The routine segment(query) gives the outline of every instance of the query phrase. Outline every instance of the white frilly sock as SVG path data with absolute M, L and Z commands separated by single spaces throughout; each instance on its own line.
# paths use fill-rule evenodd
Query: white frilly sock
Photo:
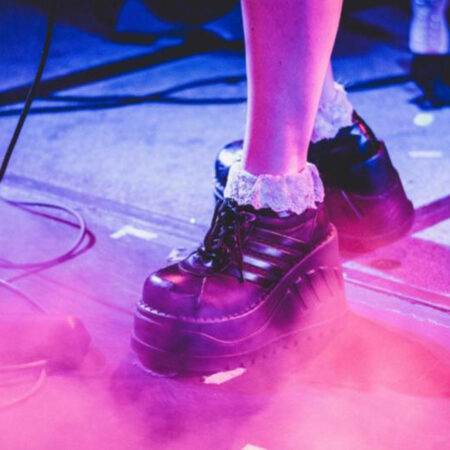
M 225 190 L 225 197 L 233 199 L 240 205 L 251 205 L 256 209 L 269 208 L 276 213 L 289 212 L 300 214 L 309 208 L 316 208 L 316 202 L 322 202 L 324 197 L 324 191 L 322 182 L 316 166 L 310 163 L 299 173 L 290 175 L 275 175 L 267 174 L 255 176 L 244 169 L 242 161 L 237 161 L 231 166 Z
M 315 122 L 311 139 L 313 143 L 317 142 L 323 139 L 329 139 L 334 138 L 341 128 L 352 125 L 352 118 L 353 108 L 342 85 L 335 83 L 335 92 L 334 97 L 325 101 L 321 99 L 316 116 Z

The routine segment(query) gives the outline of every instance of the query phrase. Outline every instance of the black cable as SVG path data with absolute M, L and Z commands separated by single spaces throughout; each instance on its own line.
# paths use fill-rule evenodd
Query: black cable
M 46 34 L 44 43 L 38 67 L 33 81 L 28 93 L 22 110 L 15 129 L 2 162 L 0 170 L 0 184 L 3 179 L 12 155 L 33 101 L 36 95 L 48 57 L 53 33 L 56 16 L 56 0 L 49 0 L 48 7 Z M 69 257 L 80 247 L 87 230 L 84 218 L 77 212 L 67 207 L 63 206 L 39 202 L 35 202 L 19 201 L 2 198 L 0 199 L 14 206 L 23 207 L 25 206 L 50 208 L 66 212 L 75 218 L 79 232 L 72 246 L 64 253 L 56 257 L 41 261 L 30 263 L 16 263 L 8 261 L 0 261 L 0 267 L 12 269 L 30 269 L 48 266 L 64 261 Z
M 0 184 L 4 177 L 12 155 L 26 119 L 32 103 L 36 95 L 39 84 L 47 61 L 54 28 L 56 13 L 56 1 L 50 1 L 49 6 L 46 35 L 45 40 L 38 67 L 32 84 L 28 92 L 23 109 L 18 120 L 17 124 L 1 164 L 0 171 Z
M 37 92 L 48 57 L 56 18 L 56 0 L 49 0 L 48 8 L 46 34 L 41 56 L 35 76 L 26 97 L 25 102 L 7 149 L 2 161 L 0 169 L 0 184 L 3 180 L 5 175 L 12 155 L 26 119 Z M 2 198 L 0 199 L 16 207 L 33 206 L 51 208 L 66 212 L 75 217 L 79 230 L 79 232 L 73 244 L 69 250 L 58 256 L 50 259 L 31 263 L 15 263 L 7 261 L 0 263 L 0 267 L 14 269 L 26 269 L 44 267 L 64 261 L 69 257 L 78 249 L 82 242 L 87 230 L 84 218 L 77 212 L 69 208 L 63 206 L 39 202 L 35 202 L 19 201 Z M 30 297 L 23 291 L 7 281 L 0 279 L 0 287 L 10 290 L 27 301 L 40 311 L 45 313 L 46 311 L 37 301 Z
M 28 302 L 30 304 L 37 310 L 42 313 L 47 314 L 48 314 L 47 310 L 37 301 L 31 297 L 22 290 L 6 280 L 0 279 L 0 288 L 3 288 L 8 290 L 12 292 Z
M 3 260 L 0 256 L 0 268 L 17 269 L 27 269 L 42 268 L 63 262 L 73 255 L 75 251 L 79 249 L 83 241 L 87 231 L 87 228 L 85 220 L 81 214 L 70 208 L 65 206 L 39 202 L 34 202 L 11 200 L 2 198 L 2 200 L 11 205 L 19 207 L 40 207 L 49 208 L 65 212 L 74 217 L 76 221 L 75 225 L 79 230 L 73 243 L 68 250 L 58 256 L 44 260 L 28 263 L 20 263 Z

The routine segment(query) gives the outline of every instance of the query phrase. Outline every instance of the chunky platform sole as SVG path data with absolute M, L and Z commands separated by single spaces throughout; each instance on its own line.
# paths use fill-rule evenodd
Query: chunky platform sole
M 328 237 L 307 256 L 290 270 L 265 298 L 248 310 L 230 317 L 204 319 L 173 317 L 151 309 L 141 301 L 137 306 L 132 337 L 132 345 L 143 367 L 159 373 L 186 375 L 205 374 L 249 366 L 261 357 L 271 356 L 274 351 L 289 345 L 296 346 L 296 356 L 308 358 L 318 351 L 344 324 L 347 311 L 342 273 L 340 264 L 336 231 L 333 227 Z

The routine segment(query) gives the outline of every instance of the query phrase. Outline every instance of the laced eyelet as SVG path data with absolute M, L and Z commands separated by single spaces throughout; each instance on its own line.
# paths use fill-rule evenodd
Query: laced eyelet
M 250 212 L 240 209 L 236 201 L 226 198 L 217 204 L 213 216 L 209 230 L 205 237 L 202 248 L 197 249 L 200 255 L 216 262 L 217 271 L 231 261 L 235 263 L 237 267 L 240 281 L 244 282 L 243 265 L 243 258 L 242 247 L 244 235 L 248 227 L 248 225 L 256 220 L 256 216 Z

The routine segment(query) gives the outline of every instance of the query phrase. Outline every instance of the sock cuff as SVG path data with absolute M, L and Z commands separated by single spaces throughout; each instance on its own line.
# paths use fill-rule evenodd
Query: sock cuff
M 256 209 L 269 208 L 275 212 L 291 212 L 297 214 L 303 213 L 306 209 L 316 208 L 316 202 L 322 202 L 324 197 L 324 188 L 318 170 L 314 164 L 308 163 L 302 171 L 296 174 L 286 175 L 279 175 L 265 174 L 256 176 L 244 170 L 242 161 L 237 161 L 231 166 L 224 194 L 226 198 L 231 198 L 241 205 L 251 205 Z
M 325 101 L 321 99 L 316 116 L 315 122 L 311 139 L 313 143 L 317 142 L 323 139 L 331 139 L 335 137 L 341 128 L 347 127 L 352 125 L 353 106 L 348 99 L 347 94 L 343 86 L 335 82 L 335 92 L 334 97 Z

